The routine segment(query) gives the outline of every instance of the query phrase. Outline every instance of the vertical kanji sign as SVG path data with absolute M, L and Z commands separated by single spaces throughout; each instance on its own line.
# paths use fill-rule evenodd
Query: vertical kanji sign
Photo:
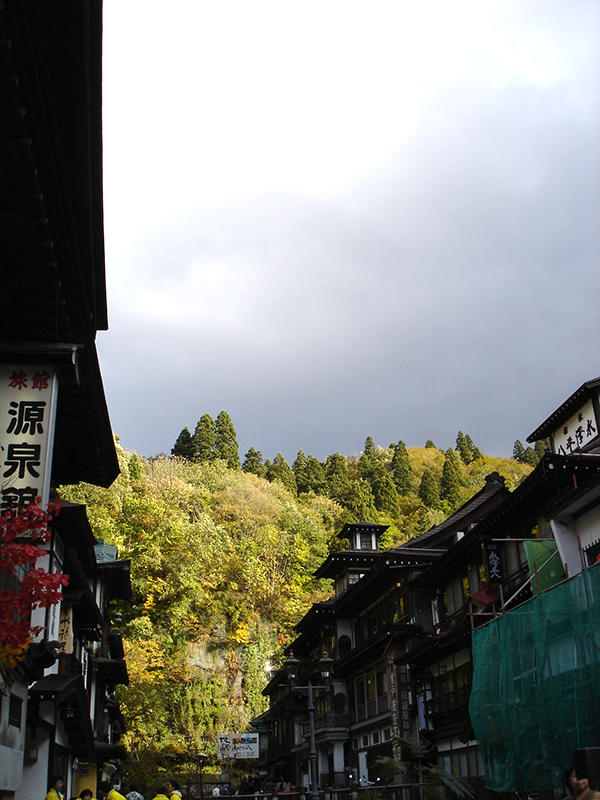
M 0 511 L 26 506 L 38 497 L 42 499 L 42 507 L 46 508 L 48 503 L 58 388 L 58 376 L 55 368 L 50 365 L 0 365 L 0 486 L 1 492 Z

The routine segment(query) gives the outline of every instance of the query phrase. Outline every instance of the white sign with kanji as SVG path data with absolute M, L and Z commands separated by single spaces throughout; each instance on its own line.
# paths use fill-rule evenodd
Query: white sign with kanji
M 1 510 L 16 509 L 27 505 L 39 497 L 44 507 L 48 504 L 58 385 L 57 371 L 54 367 L 46 365 L 0 365 L 0 472 Z
M 553 435 L 554 452 L 563 455 L 568 455 L 579 450 L 598 436 L 598 424 L 595 415 L 591 398 L 583 407 L 560 427 Z

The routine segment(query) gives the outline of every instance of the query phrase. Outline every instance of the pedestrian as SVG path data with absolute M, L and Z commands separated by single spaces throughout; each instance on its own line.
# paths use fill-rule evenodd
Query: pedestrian
M 109 781 L 101 781 L 98 785 L 98 793 L 101 800 L 126 800 L 126 798 L 121 794 L 114 789 Z
M 171 779 L 166 782 L 166 790 L 170 800 L 181 800 L 182 796 L 179 783 L 175 779 Z
M 167 790 L 166 787 L 157 787 L 155 798 L 154 796 L 153 800 L 168 800 Z
M 570 764 L 565 771 L 565 782 L 568 794 L 566 800 L 600 800 L 600 793 L 591 789 L 587 778 L 578 778 L 576 773 L 575 766 Z
M 89 789 L 83 789 L 80 794 L 79 796 L 80 800 L 93 800 L 93 794 L 91 790 Z
M 64 800 L 64 795 L 61 790 L 63 789 L 64 785 L 64 780 L 61 774 L 56 774 L 51 778 L 50 785 L 50 789 L 47 794 L 45 800 Z
M 145 800 L 144 796 L 139 792 L 137 785 L 132 784 L 129 792 L 125 796 L 127 800 Z

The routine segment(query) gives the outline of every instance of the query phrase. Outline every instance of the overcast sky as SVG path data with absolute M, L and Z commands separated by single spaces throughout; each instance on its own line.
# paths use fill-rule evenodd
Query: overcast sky
M 600 3 L 596 0 L 436 2 L 204 0 L 104 0 L 104 172 L 106 256 L 110 330 L 97 337 L 112 425 L 125 447 L 146 456 L 169 451 L 182 428 L 225 409 L 236 427 L 242 457 L 251 444 L 271 460 L 280 450 L 291 463 L 300 448 L 320 459 L 333 452 L 359 453 L 368 434 L 382 447 L 402 439 L 409 445 L 453 446 L 460 428 L 487 454 L 510 455 L 515 438 L 523 439 L 584 381 L 599 375 L 600 316 Z

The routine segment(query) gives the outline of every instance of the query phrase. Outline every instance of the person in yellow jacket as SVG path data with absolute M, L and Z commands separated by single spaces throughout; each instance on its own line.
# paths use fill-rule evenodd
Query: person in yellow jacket
M 126 800 L 126 798 L 112 787 L 109 781 L 103 781 L 98 784 L 98 793 L 99 797 L 103 800 Z
M 45 800 L 64 800 L 64 795 L 61 790 L 63 789 L 64 785 L 64 781 L 62 775 L 57 774 L 52 776 L 50 784 L 50 789 L 46 796 Z
M 168 796 L 167 795 L 167 791 L 165 787 L 160 787 L 156 789 L 156 794 L 153 800 L 169 800 Z

